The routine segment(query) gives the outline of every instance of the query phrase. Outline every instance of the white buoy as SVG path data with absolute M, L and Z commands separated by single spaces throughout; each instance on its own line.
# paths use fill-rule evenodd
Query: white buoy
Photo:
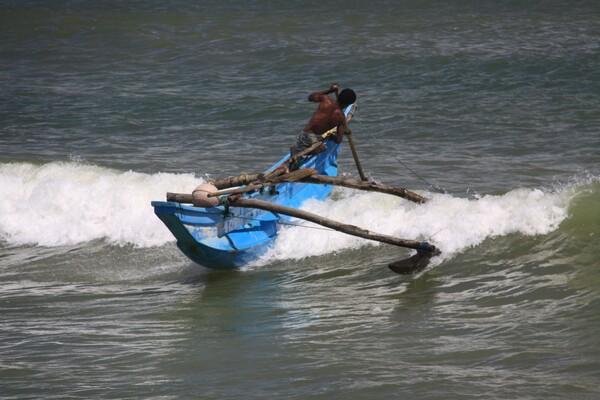
M 204 183 L 196 187 L 192 193 L 192 202 L 194 206 L 201 207 L 213 207 L 218 206 L 220 202 L 219 197 L 208 197 L 208 194 L 216 192 L 219 190 L 213 185 L 208 183 Z

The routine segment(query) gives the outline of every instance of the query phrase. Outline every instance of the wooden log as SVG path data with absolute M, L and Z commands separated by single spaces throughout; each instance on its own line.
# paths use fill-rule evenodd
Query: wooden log
M 313 169 L 301 169 L 282 176 L 278 178 L 274 177 L 270 181 L 252 184 L 238 188 L 226 189 L 210 194 L 211 197 L 223 195 L 244 193 L 283 182 L 289 182 L 296 181 L 305 183 L 335 185 L 345 187 L 361 190 L 384 193 L 400 197 L 419 204 L 427 203 L 428 199 L 420 195 L 403 188 L 386 185 L 368 181 L 364 182 L 349 178 L 335 177 L 315 174 Z M 191 194 L 174 193 L 167 193 L 167 201 L 173 201 L 183 203 L 192 203 L 192 198 Z
M 230 206 L 260 209 L 278 214 L 282 214 L 306 220 L 347 234 L 367 239 L 402 247 L 414 249 L 419 249 L 423 247 L 423 242 L 401 239 L 367 230 L 353 225 L 345 224 L 305 211 L 272 203 L 260 200 L 252 199 L 246 199 L 239 196 L 229 196 L 228 201 Z M 432 251 L 437 251 L 434 246 L 428 245 Z
M 281 175 L 285 174 L 285 169 L 277 168 L 267 173 L 255 174 L 245 174 L 237 176 L 232 176 L 224 178 L 209 181 L 209 183 L 221 190 L 232 187 L 237 187 L 247 185 L 252 183 L 261 182 L 272 179 Z
M 280 166 L 289 165 L 291 161 L 297 161 L 301 157 L 307 155 L 312 152 L 316 149 L 324 144 L 324 142 L 319 141 L 306 149 L 296 154 L 289 157 L 280 163 L 278 167 Z M 273 175 L 277 174 L 277 172 L 282 170 L 280 168 L 276 168 L 269 172 L 265 173 L 263 179 L 267 180 L 271 179 Z
M 261 189 L 270 186 L 285 182 L 293 182 L 298 181 L 309 176 L 318 173 L 315 169 L 306 168 L 298 170 L 276 177 L 272 177 L 268 180 L 262 182 L 258 181 L 243 187 L 231 188 L 222 190 L 208 194 L 208 197 L 215 197 L 225 195 L 245 193 Z
M 304 168 L 295 171 L 289 172 L 277 178 L 276 181 L 287 182 L 294 182 L 299 181 L 310 176 L 317 174 L 317 170 L 312 168 Z
M 191 204 L 193 203 L 192 198 L 192 194 L 182 193 L 177 193 L 167 192 L 166 195 L 166 200 L 170 202 L 176 202 L 186 204 Z
M 320 184 L 336 185 L 361 190 L 379 192 L 401 197 L 414 202 L 422 204 L 427 202 L 428 199 L 420 195 L 403 188 L 390 186 L 369 181 L 364 182 L 348 178 L 337 177 L 322 175 L 312 175 L 301 180 L 301 182 Z
M 264 181 L 256 181 L 243 187 L 239 187 L 224 189 L 213 193 L 209 193 L 207 197 L 215 197 L 223 195 L 239 194 L 261 189 L 270 186 L 285 182 L 293 182 L 301 180 L 309 176 L 316 174 L 316 169 L 305 168 L 277 176 L 271 176 L 270 180 Z M 167 201 L 172 201 L 187 204 L 193 203 L 191 194 L 175 193 L 167 192 Z
M 246 185 L 252 182 L 257 180 L 261 174 L 245 174 L 237 176 L 232 176 L 224 178 L 209 181 L 209 183 L 213 185 L 219 189 L 223 189 L 231 187 L 241 186 Z

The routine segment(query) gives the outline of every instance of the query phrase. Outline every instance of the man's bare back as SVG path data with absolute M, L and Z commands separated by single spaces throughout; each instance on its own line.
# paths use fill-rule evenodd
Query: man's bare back
M 353 103 L 356 99 L 355 93 L 350 89 L 345 89 L 339 94 L 339 87 L 337 83 L 333 83 L 328 90 L 321 92 L 316 92 L 309 95 L 308 100 L 312 102 L 318 102 L 319 106 L 303 130 L 306 134 L 309 132 L 319 136 L 333 128 L 337 127 L 336 135 L 332 139 L 337 143 L 341 143 L 344 133 L 351 133 L 343 111 L 343 108 Z M 335 93 L 335 101 L 329 97 L 329 93 Z
M 312 154 L 317 154 L 326 149 L 325 141 L 332 140 L 338 144 L 342 142 L 344 133 L 351 134 L 343 109 L 354 103 L 356 99 L 356 95 L 352 89 L 345 89 L 338 93 L 339 89 L 337 83 L 333 83 L 326 91 L 312 93 L 308 97 L 308 101 L 320 103 L 318 107 L 301 134 L 299 134 L 294 145 L 290 149 L 291 156 L 297 154 L 319 143 L 321 147 L 315 147 Z M 323 139 L 322 135 L 333 128 L 337 128 L 336 134 Z M 294 165 L 290 165 L 290 170 L 298 169 L 298 165 L 297 161 Z M 329 97 L 330 93 L 335 93 L 335 100 Z
M 312 132 L 318 135 L 320 135 L 337 126 L 344 123 L 345 117 L 337 102 L 332 100 L 328 95 L 321 93 L 314 93 L 309 96 L 309 101 L 315 102 L 319 102 L 319 106 L 304 129 L 305 132 Z

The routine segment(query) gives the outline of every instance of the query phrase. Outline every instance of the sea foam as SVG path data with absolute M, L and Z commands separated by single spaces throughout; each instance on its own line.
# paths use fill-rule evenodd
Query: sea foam
M 42 165 L 23 163 L 0 164 L 0 236 L 10 245 L 63 246 L 101 239 L 113 244 L 146 247 L 163 245 L 175 239 L 154 213 L 150 201 L 164 199 L 166 191 L 190 193 L 203 179 L 190 174 L 124 172 L 76 162 L 54 162 Z M 446 257 L 478 244 L 489 238 L 516 233 L 527 235 L 545 234 L 556 229 L 566 217 L 570 200 L 574 197 L 574 191 L 567 186 L 559 190 L 517 189 L 501 195 L 487 195 L 474 199 L 427 193 L 431 201 L 421 206 L 399 198 L 383 194 L 336 188 L 333 197 L 326 201 L 308 201 L 303 205 L 304 209 L 334 220 L 354 225 L 376 232 L 410 240 L 426 240 L 442 249 Z M 276 241 L 263 260 L 301 258 L 326 254 L 346 249 L 377 245 L 377 243 L 298 221 L 301 227 L 283 227 Z
M 572 191 L 565 189 L 560 192 L 547 192 L 537 189 L 517 189 L 502 195 L 488 195 L 475 199 L 460 198 L 445 194 L 425 194 L 432 200 L 421 206 L 389 195 L 370 193 L 362 193 L 342 188 L 344 198 L 336 201 L 329 200 L 324 202 L 309 201 L 304 204 L 304 209 L 335 220 L 367 229 L 371 231 L 409 240 L 427 241 L 442 249 L 444 259 L 481 243 L 488 238 L 517 233 L 528 235 L 546 234 L 556 229 L 567 216 L 569 202 L 573 195 Z M 324 229 L 315 229 L 316 225 L 297 221 L 304 227 L 285 228 L 280 234 L 274 246 L 257 264 L 279 259 L 299 259 L 309 256 L 317 256 L 346 249 L 380 245 L 379 243 Z
M 76 162 L 53 162 L 42 165 L 23 163 L 0 164 L 0 236 L 11 245 L 59 246 L 76 244 L 97 239 L 104 239 L 111 243 L 120 245 L 131 244 L 142 247 L 162 245 L 175 239 L 154 214 L 150 201 L 164 199 L 166 191 L 189 192 L 203 180 L 191 174 L 175 174 L 167 173 L 147 174 L 130 171 L 125 172 Z

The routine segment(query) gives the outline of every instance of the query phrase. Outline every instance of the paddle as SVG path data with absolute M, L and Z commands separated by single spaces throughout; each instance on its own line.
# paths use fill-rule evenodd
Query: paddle
M 348 139 L 355 163 L 362 181 L 366 181 L 369 180 L 365 177 L 364 172 L 362 168 L 353 142 L 352 137 L 350 132 L 349 131 L 346 135 Z
M 356 165 L 360 176 L 362 181 L 368 181 L 361 166 L 356 149 L 353 142 L 352 137 L 350 132 L 346 133 L 353 156 Z M 352 109 L 348 113 L 346 120 L 348 122 L 351 120 L 356 110 L 356 106 L 352 104 Z M 322 136 L 323 140 L 337 131 L 337 127 L 331 129 L 323 134 Z

